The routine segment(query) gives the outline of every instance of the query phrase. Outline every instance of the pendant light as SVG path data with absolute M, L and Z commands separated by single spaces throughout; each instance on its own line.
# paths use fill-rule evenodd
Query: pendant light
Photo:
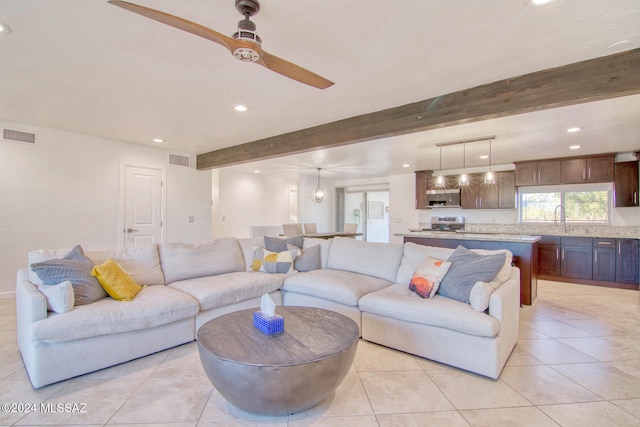
M 312 190 L 311 194 L 311 198 L 313 202 L 320 204 L 321 203 L 325 200 L 326 192 L 321 188 L 320 183 L 320 172 L 321 168 L 317 168 L 317 183 L 316 187 Z
M 438 187 L 445 187 L 445 179 L 443 175 L 442 174 L 442 148 L 440 145 L 439 150 L 440 150 L 439 157 L 440 157 L 439 164 L 439 170 L 435 180 L 435 186 Z
M 463 166 L 461 175 L 459 177 L 459 186 L 465 186 L 469 184 L 469 178 L 467 174 L 466 173 L 466 142 L 463 142 Z
M 492 139 L 490 139 L 489 142 L 489 168 L 485 175 L 484 179 L 484 183 L 487 184 L 495 184 L 496 182 L 496 176 L 494 172 L 493 172 L 491 168 L 492 160 L 492 154 L 491 149 L 492 143 Z

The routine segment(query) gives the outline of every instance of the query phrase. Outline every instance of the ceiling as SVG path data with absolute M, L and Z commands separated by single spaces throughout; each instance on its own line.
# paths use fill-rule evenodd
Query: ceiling
M 236 61 L 226 49 L 212 42 L 118 8 L 102 0 L 3 0 L 0 4 L 0 21 L 12 27 L 12 33 L 0 36 L 0 120 L 44 126 L 140 144 L 159 145 L 151 140 L 157 136 L 166 140 L 160 146 L 179 153 L 203 153 L 433 97 L 519 75 L 625 51 L 640 47 L 640 3 L 636 0 L 557 0 L 545 6 L 532 6 L 528 0 L 407 0 L 404 4 L 390 0 L 349 1 L 341 0 L 262 1 L 260 11 L 253 19 L 266 51 L 313 71 L 336 83 L 325 91 L 298 83 L 257 65 Z M 640 149 L 640 95 L 635 95 L 467 124 L 234 166 L 234 170 L 265 173 L 292 178 L 322 166 L 324 175 L 337 180 L 376 177 L 416 170 L 441 168 L 437 143 L 495 135 L 492 145 L 492 164 L 506 165 L 518 160 L 609 152 L 630 152 Z M 232 0 L 133 0 L 133 2 L 181 17 L 230 35 L 241 18 Z M 466 144 L 465 167 L 489 165 L 478 157 L 488 151 L 488 141 Z M 462 168 L 462 146 L 442 148 L 442 169 Z M 250 106 L 245 114 L 234 111 L 236 103 Z M 567 134 L 567 127 L 582 126 L 580 133 Z M 575 143 L 583 146 L 578 152 L 567 149 Z

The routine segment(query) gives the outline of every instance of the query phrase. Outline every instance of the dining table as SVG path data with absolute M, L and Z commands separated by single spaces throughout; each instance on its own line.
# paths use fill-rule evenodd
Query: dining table
M 303 236 L 307 238 L 315 238 L 328 239 L 336 237 L 348 237 L 353 238 L 358 237 L 363 235 L 362 233 L 354 232 L 341 232 L 338 231 L 334 232 L 330 232 L 308 233 L 304 233 Z

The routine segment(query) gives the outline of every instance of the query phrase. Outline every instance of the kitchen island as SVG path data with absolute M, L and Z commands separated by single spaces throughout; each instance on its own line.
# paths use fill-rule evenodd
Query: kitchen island
M 417 231 L 404 234 L 404 242 L 412 242 L 420 245 L 442 247 L 455 249 L 459 244 L 469 249 L 508 249 L 513 255 L 513 264 L 520 269 L 521 291 L 521 304 L 530 305 L 535 301 L 537 294 L 538 242 L 541 238 L 540 236 L 513 234 L 472 232 L 459 231 L 455 232 L 445 231 L 430 231 Z

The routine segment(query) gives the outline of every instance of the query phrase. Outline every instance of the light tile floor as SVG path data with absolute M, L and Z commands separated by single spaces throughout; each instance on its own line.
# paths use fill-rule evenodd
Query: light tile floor
M 640 292 L 540 281 L 538 301 L 521 309 L 520 340 L 499 380 L 493 380 L 366 342 L 360 341 L 354 365 L 335 393 L 317 406 L 302 413 L 279 417 L 261 417 L 244 412 L 227 403 L 210 384 L 200 365 L 195 342 L 124 364 L 36 390 L 28 382 L 15 342 L 15 308 L 13 300 L 0 300 L 0 403 L 31 404 L 86 404 L 83 412 L 0 412 L 0 425 L 104 425 L 193 427 L 198 426 L 424 426 L 640 426 Z

